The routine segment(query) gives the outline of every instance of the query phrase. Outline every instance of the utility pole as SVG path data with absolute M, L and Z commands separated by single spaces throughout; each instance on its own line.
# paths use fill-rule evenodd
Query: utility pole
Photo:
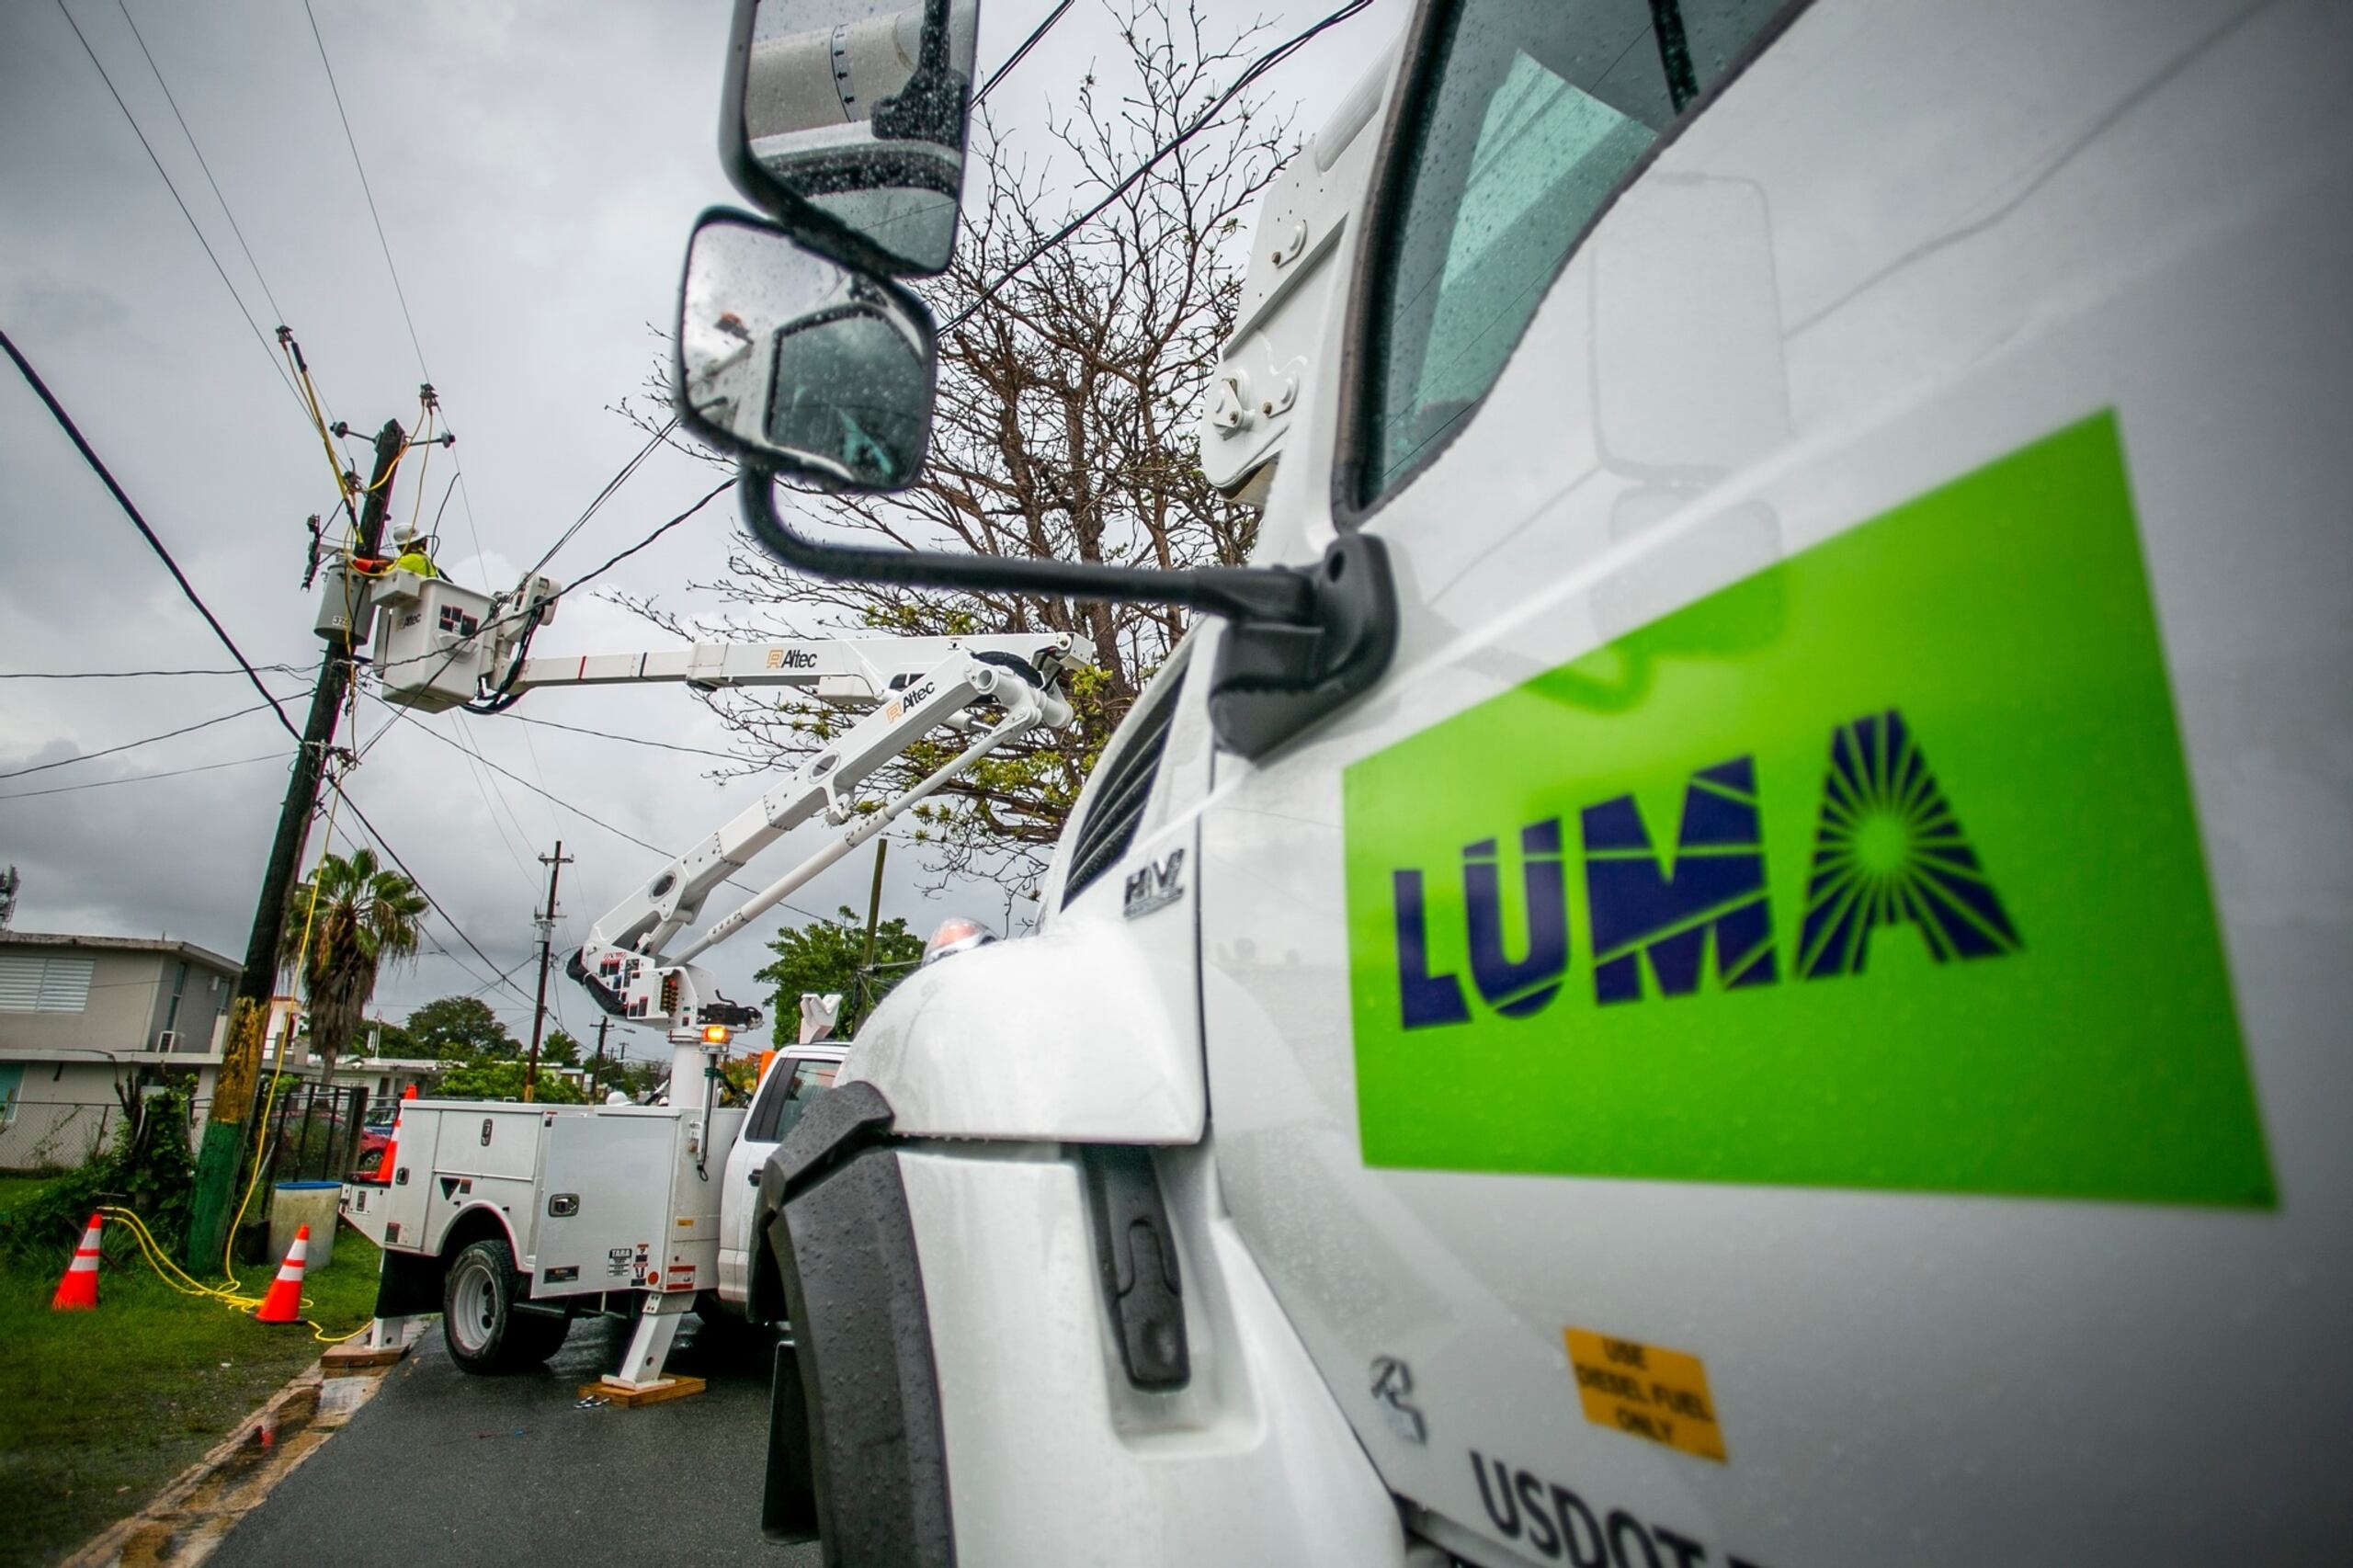
M 557 890 L 562 864 L 571 863 L 575 858 L 563 855 L 562 841 L 557 841 L 553 855 L 539 856 L 540 862 L 551 867 L 546 910 L 537 920 L 541 949 L 539 969 L 532 1033 L 526 1070 L 522 1096 L 524 1103 L 533 1103 L 546 1010 L 546 994 L 551 962 L 552 932 L 557 912 Z
M 597 1036 L 595 1057 L 590 1071 L 588 1099 L 592 1105 L 597 1103 L 601 1083 L 602 1064 L 604 1060 L 607 1036 L 610 1023 L 610 1016 L 599 1016 Z
M 870 894 L 870 905 L 865 932 L 863 955 L 858 977 L 858 992 L 851 1028 L 852 1034 L 868 1008 L 872 989 L 872 969 L 874 961 L 888 836 L 876 836 L 876 854 Z
M 223 1259 L 237 1203 L 237 1181 L 280 960 L 289 896 L 301 859 L 326 761 L 354 668 L 354 649 L 367 635 L 364 617 L 354 616 L 341 631 L 324 633 L 327 643 L 268 858 L 226 1028 L 223 1053 L 194 1178 L 186 1262 L 193 1271 L 216 1267 Z M 405 448 L 405 431 L 397 420 L 388 420 L 375 439 L 373 471 L 359 519 L 356 555 L 378 555 L 392 494 L 391 477 Z

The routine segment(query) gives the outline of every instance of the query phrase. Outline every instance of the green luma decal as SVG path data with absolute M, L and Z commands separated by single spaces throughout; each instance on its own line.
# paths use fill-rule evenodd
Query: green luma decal
M 2277 1201 L 2222 951 L 2113 416 L 2070 427 L 1351 766 L 1344 788 L 1353 1022 L 1362 1152 L 1377 1166 L 2268 1207 Z M 1653 672 L 1636 701 L 1597 701 L 1628 666 Z M 1449 1063 L 1438 1088 L 1427 1071 L 1434 1050 Z

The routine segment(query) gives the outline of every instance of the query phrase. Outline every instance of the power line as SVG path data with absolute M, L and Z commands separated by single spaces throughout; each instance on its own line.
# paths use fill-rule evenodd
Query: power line
M 287 318 L 277 301 L 199 146 L 123 0 L 117 0 L 118 7 L 148 64 L 188 142 L 277 320 L 283 323 Z
M 156 555 L 161 559 L 181 589 L 274 711 L 284 728 L 300 743 L 303 736 L 265 686 L 251 661 L 245 657 L 193 586 L 182 570 L 46 384 L 5 330 L 0 330 L 0 347 L 5 350 Z
M 993 73 L 974 95 L 970 105 L 971 110 L 977 110 L 995 86 L 1017 66 L 1031 50 L 1071 7 L 1075 0 L 1061 0 L 1051 12 Z
M 600 829 L 669 860 L 677 858 L 671 852 L 617 827 L 504 767 L 487 757 L 469 751 L 458 742 L 420 722 L 415 726 L 416 730 L 478 759 L 483 765 L 521 785 Z M 782 906 L 806 918 L 834 924 L 830 917 L 817 915 L 786 901 Z M 724 882 L 748 893 L 757 894 L 761 891 L 730 877 Z
M 232 667 L 216 669 L 151 669 L 104 671 L 49 672 L 42 671 L 0 672 L 0 680 L 24 679 L 63 680 L 129 678 L 159 676 L 221 676 L 244 675 L 245 670 Z M 278 664 L 257 666 L 264 672 L 308 676 L 309 671 L 295 665 Z
M 0 780 L 14 778 L 121 753 L 201 730 L 259 711 L 268 704 L 256 704 L 241 710 L 159 734 L 59 760 L 0 773 Z
M 736 754 L 637 736 L 625 735 L 529 717 L 510 711 L 500 716 L 528 724 L 557 729 L 574 733 L 668 751 L 707 756 L 741 764 L 754 760 Z
M 65 0 L 57 0 L 58 7 L 131 128 L 215 269 L 269 360 L 276 374 L 300 405 L 301 397 L 285 370 L 269 338 L 255 320 L 187 204 L 84 33 L 65 6 Z
M 303 0 L 306 15 L 338 115 L 353 159 L 390 276 L 423 378 L 429 383 L 432 380 L 398 275 L 362 162 L 310 1 Z
M 356 801 L 345 791 L 339 779 L 329 779 L 328 785 L 352 812 L 376 844 L 455 934 L 494 975 L 499 967 L 457 923 L 374 825 Z M 510 982 L 509 986 L 529 1000 L 529 996 Z
M 698 514 L 714 499 L 736 484 L 738 480 L 731 478 L 706 494 L 689 507 L 659 526 L 641 540 L 618 552 L 579 578 L 564 585 L 553 598 L 578 589 L 631 556 L 649 547 L 665 534 Z
M 1263 74 L 1283 62 L 1321 33 L 1362 11 L 1372 0 L 1352 0 L 1255 61 L 1189 124 L 1155 151 L 1091 208 L 1070 221 L 981 290 L 972 301 L 939 329 L 944 334 L 960 326 L 993 299 L 998 290 L 1132 189 L 1159 162 L 1206 128 L 1231 101 Z
M 711 500 L 738 483 L 732 478 L 714 488 L 684 511 L 663 523 L 642 540 L 615 554 L 579 579 L 562 587 L 543 600 L 536 601 L 537 608 L 544 608 L 644 549 L 707 506 Z M 410 709 L 397 706 L 386 724 L 358 748 L 358 756 L 363 759 L 386 734 L 410 716 Z M 523 606 L 483 623 L 476 632 L 477 637 L 507 621 L 533 612 L 533 606 Z M 501 712 L 519 698 L 500 693 L 500 706 L 468 705 L 469 712 Z M 463 644 L 449 650 L 428 679 L 437 678 L 463 651 Z M 529 647 L 528 633 L 522 649 L 517 652 L 509 675 L 518 672 Z
M 245 758 L 148 774 L 137 774 L 64 786 L 0 795 L 0 801 L 66 793 L 133 782 L 156 780 L 250 765 L 258 762 L 290 757 L 292 754 L 276 752 Z
M 550 547 L 525 575 L 537 574 L 572 540 L 609 498 L 636 471 L 678 424 L 680 418 L 674 415 L 601 488 L 579 516 Z

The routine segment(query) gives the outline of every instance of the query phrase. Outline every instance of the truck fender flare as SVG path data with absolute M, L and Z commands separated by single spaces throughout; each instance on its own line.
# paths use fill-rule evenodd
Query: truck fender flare
M 519 1265 L 521 1256 L 509 1219 L 496 1205 L 479 1200 L 460 1210 L 444 1233 L 440 1245 L 429 1255 L 386 1247 L 381 1256 L 375 1317 L 393 1317 L 439 1312 L 446 1273 L 458 1252 L 472 1242 L 494 1235 L 505 1241 Z
M 949 1568 L 955 1559 L 945 1443 L 926 1302 L 887 1099 L 870 1084 L 853 1082 L 822 1096 L 799 1120 L 762 1171 L 760 1224 L 779 1265 L 793 1342 L 778 1349 L 762 1524 L 773 1539 L 825 1540 L 829 1561 L 896 1562 Z

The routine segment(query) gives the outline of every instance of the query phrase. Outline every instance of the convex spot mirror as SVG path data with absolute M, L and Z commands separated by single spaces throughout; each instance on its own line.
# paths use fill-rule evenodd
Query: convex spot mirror
M 928 276 L 945 269 L 953 249 L 962 184 L 967 114 L 974 65 L 978 0 L 738 0 L 722 122 L 722 158 L 735 186 L 753 202 L 802 233 L 811 209 L 871 249 L 876 266 L 900 275 Z
M 927 449 L 936 371 L 936 337 L 927 310 L 904 288 L 817 255 L 776 227 L 745 215 L 718 210 L 703 215 L 689 244 L 676 333 L 677 408 L 689 426 L 710 441 L 755 461 L 839 491 L 879 492 L 904 487 L 919 472 Z

